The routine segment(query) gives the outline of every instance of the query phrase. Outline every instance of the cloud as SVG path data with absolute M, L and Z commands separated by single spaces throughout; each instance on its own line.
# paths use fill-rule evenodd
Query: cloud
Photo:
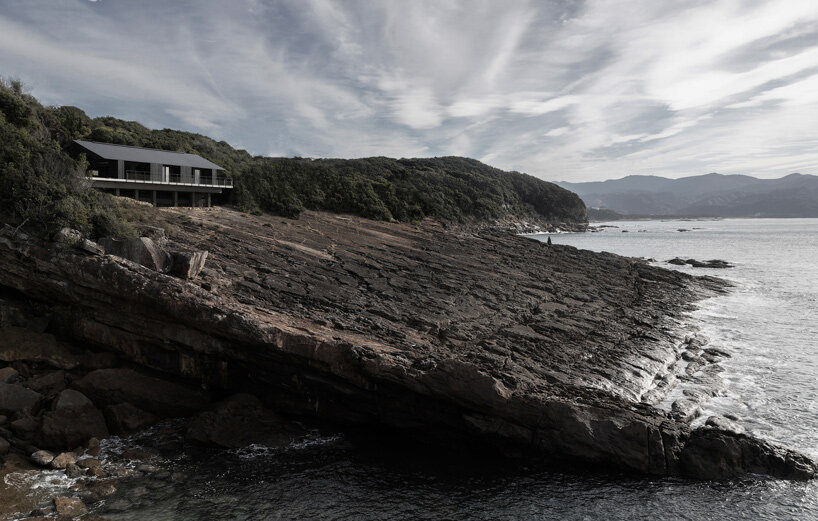
M 0 75 L 21 78 L 45 103 L 78 105 L 93 115 L 114 115 L 156 127 L 183 128 L 244 145 L 255 154 L 351 157 L 373 155 L 412 156 L 461 154 L 549 179 L 602 179 L 640 172 L 677 176 L 714 171 L 776 176 L 796 170 L 818 173 L 818 126 L 811 114 L 818 112 L 818 14 L 813 0 L 681 0 L 676 2 L 584 0 L 519 0 L 501 3 L 490 0 L 343 2 L 308 0 L 302 2 L 243 0 L 233 2 L 201 1 L 119 3 L 70 0 L 56 4 L 41 0 L 5 4 L 0 17 Z

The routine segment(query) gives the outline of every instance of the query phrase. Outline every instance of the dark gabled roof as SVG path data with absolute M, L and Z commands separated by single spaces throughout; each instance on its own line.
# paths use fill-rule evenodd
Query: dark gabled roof
M 189 166 L 195 168 L 223 170 L 223 168 L 197 155 L 163 150 L 94 142 L 89 141 L 75 140 L 76 144 L 104 159 L 146 163 L 153 163 L 178 166 Z

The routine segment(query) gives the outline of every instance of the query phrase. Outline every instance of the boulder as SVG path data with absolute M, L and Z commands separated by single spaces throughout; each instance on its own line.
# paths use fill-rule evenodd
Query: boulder
M 54 454 L 46 450 L 40 450 L 31 454 L 30 459 L 36 464 L 42 466 L 47 466 L 52 462 L 54 458 Z
M 19 412 L 27 414 L 31 414 L 38 409 L 42 399 L 42 395 L 34 391 L 27 389 L 21 385 L 17 384 L 12 384 L 0 383 L 0 414 L 11 415 L 15 414 Z
M 30 379 L 24 384 L 27 388 L 40 393 L 47 397 L 53 396 L 54 395 L 65 389 L 65 372 L 62 370 L 57 370 Z
M 281 446 L 290 443 L 296 435 L 303 434 L 302 430 L 286 422 L 264 407 L 260 401 L 252 395 L 238 394 L 216 404 L 213 409 L 199 414 L 190 423 L 186 432 L 186 439 L 197 443 L 225 448 L 239 448 L 255 443 L 271 446 Z
M 105 408 L 104 415 L 110 432 L 117 435 L 131 434 L 142 429 L 158 422 L 160 418 L 150 413 L 142 410 L 126 402 L 118 404 L 112 405 Z
M 6 367 L 1 369 L 0 370 L 0 383 L 17 383 L 21 379 L 18 372 L 11 367 Z
M 7 327 L 0 329 L 0 360 L 7 362 L 26 361 L 43 362 L 53 367 L 67 370 L 75 368 L 78 364 L 77 357 L 55 339 L 54 335 L 43 333 L 37 333 L 21 327 Z
M 738 434 L 742 434 L 746 432 L 744 428 L 736 422 L 724 417 L 716 416 L 709 416 L 705 423 L 706 427 L 711 427 L 725 431 L 732 432 Z
M 141 224 L 138 227 L 138 232 L 140 236 L 149 238 L 160 248 L 165 248 L 168 242 L 166 233 L 163 228 L 149 225 Z
M 71 518 L 80 516 L 87 513 L 87 508 L 83 501 L 78 498 L 64 497 L 58 497 L 54 499 L 54 504 L 56 512 L 61 516 L 69 517 Z
M 684 474 L 698 479 L 717 480 L 730 479 L 749 474 L 761 474 L 778 478 L 802 480 L 814 479 L 818 473 L 818 465 L 807 456 L 772 444 L 744 434 L 712 427 L 703 427 L 693 431 L 680 456 L 680 465 Z
M 93 406 L 93 403 L 83 394 L 78 391 L 71 389 L 65 389 L 59 394 L 52 407 L 52 410 L 58 411 L 82 408 L 88 406 Z
M 126 402 L 160 417 L 178 417 L 189 416 L 205 409 L 209 403 L 209 397 L 207 393 L 198 388 L 144 375 L 129 369 L 99 369 L 91 372 L 81 379 L 74 383 L 75 387 L 92 399 L 95 403 L 107 406 Z
M 208 255 L 208 251 L 197 251 L 193 252 L 172 252 L 172 263 L 171 274 L 183 279 L 193 279 L 197 277 L 204 267 Z
M 2 456 L 8 453 L 10 448 L 10 443 L 4 438 L 0 437 L 0 456 Z
M 136 263 L 158 272 L 162 273 L 166 273 L 170 270 L 172 263 L 171 256 L 155 244 L 153 240 L 147 237 L 133 238 L 135 239 L 118 240 L 110 238 L 103 238 L 99 240 L 99 244 L 104 250 L 106 254 L 118 256 Z
M 701 415 L 701 409 L 699 404 L 697 401 L 688 399 L 679 399 L 672 403 L 671 410 L 671 415 L 679 421 L 686 423 L 690 422 Z
M 77 466 L 83 469 L 100 468 L 102 463 L 99 459 L 93 458 L 84 458 L 77 461 Z
M 85 238 L 79 231 L 66 227 L 64 227 L 57 232 L 53 237 L 54 241 L 68 246 L 77 248 L 91 254 L 98 255 L 104 254 L 103 249 L 96 243 Z
M 117 479 L 109 479 L 94 484 L 88 487 L 88 489 L 81 493 L 82 498 L 87 501 L 94 503 L 116 493 L 116 487 Z
M 70 452 L 63 452 L 56 456 L 51 462 L 51 466 L 56 469 L 65 469 L 68 465 L 75 464 L 76 460 L 76 456 Z
M 66 476 L 70 478 L 76 478 L 85 475 L 86 471 L 74 463 L 69 463 L 71 464 L 66 465 L 65 470 Z
M 86 454 L 93 456 L 98 456 L 101 452 L 101 445 L 99 439 L 95 437 L 91 437 L 88 441 L 86 445 Z
M 42 426 L 36 440 L 40 446 L 52 449 L 73 449 L 85 444 L 92 437 L 100 438 L 108 436 L 108 430 L 102 412 L 92 405 L 89 404 L 73 408 L 67 408 L 46 412 L 43 416 Z
M 34 435 L 40 426 L 39 420 L 29 416 L 24 416 L 10 423 L 10 427 L 13 433 L 18 437 L 24 440 L 28 441 L 32 440 Z

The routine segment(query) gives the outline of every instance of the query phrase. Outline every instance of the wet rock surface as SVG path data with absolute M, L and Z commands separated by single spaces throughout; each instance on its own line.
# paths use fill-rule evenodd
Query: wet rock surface
M 176 227 L 167 248 L 188 251 L 208 248 L 207 266 L 192 283 L 112 256 L 93 255 L 29 238 L 0 236 L 0 261 L 9 268 L 0 275 L 0 285 L 46 305 L 55 327 L 77 342 L 108 348 L 125 361 L 156 372 L 154 377 L 124 368 L 97 369 L 72 380 L 68 386 L 85 394 L 98 410 L 126 403 L 157 416 L 192 415 L 208 409 L 212 396 L 200 386 L 226 393 L 251 393 L 281 414 L 351 425 L 380 424 L 430 437 L 441 434 L 491 443 L 504 449 L 654 474 L 706 475 L 704 454 L 719 459 L 716 439 L 725 443 L 724 467 L 740 473 L 768 464 L 767 474 L 805 478 L 811 465 L 778 465 L 776 447 L 758 442 L 754 458 L 735 459 L 730 444 L 748 448 L 751 438 L 728 431 L 705 435 L 645 402 L 661 398 L 657 376 L 667 375 L 686 350 L 679 337 L 685 313 L 696 300 L 725 288 L 722 282 L 651 267 L 643 261 L 546 244 L 489 230 L 448 228 L 438 223 L 403 225 L 308 212 L 299 220 L 250 216 L 224 209 L 197 212 L 174 209 L 162 213 L 165 224 Z M 227 446 L 219 427 L 226 418 L 250 425 L 250 416 L 240 409 L 216 408 L 199 416 L 203 441 Z M 168 382 L 175 377 L 188 384 Z

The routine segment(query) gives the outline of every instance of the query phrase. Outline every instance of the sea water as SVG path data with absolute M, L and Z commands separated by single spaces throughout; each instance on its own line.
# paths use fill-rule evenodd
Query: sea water
M 164 481 L 148 477 L 146 482 L 123 483 L 97 512 L 113 519 L 190 520 L 266 520 L 271 519 L 482 520 L 653 520 L 818 519 L 818 484 L 753 478 L 716 483 L 642 477 L 625 474 L 602 474 L 570 469 L 556 470 L 471 456 L 446 458 L 401 444 L 368 444 L 334 432 L 317 432 L 284 449 L 253 447 L 236 451 L 195 451 L 190 448 L 168 454 Z M 598 233 L 550 235 L 553 243 L 656 259 L 655 264 L 696 274 L 716 275 L 731 280 L 736 286 L 729 294 L 704 301 L 690 317 L 711 340 L 711 345 L 729 351 L 732 357 L 722 363 L 726 392 L 705 404 L 705 415 L 733 413 L 751 433 L 818 456 L 818 267 L 818 220 L 727 220 L 719 221 L 618 222 Z M 665 261 L 676 256 L 703 260 L 719 258 L 735 264 L 734 268 L 723 270 L 668 266 Z M 126 443 L 151 445 L 151 433 Z

